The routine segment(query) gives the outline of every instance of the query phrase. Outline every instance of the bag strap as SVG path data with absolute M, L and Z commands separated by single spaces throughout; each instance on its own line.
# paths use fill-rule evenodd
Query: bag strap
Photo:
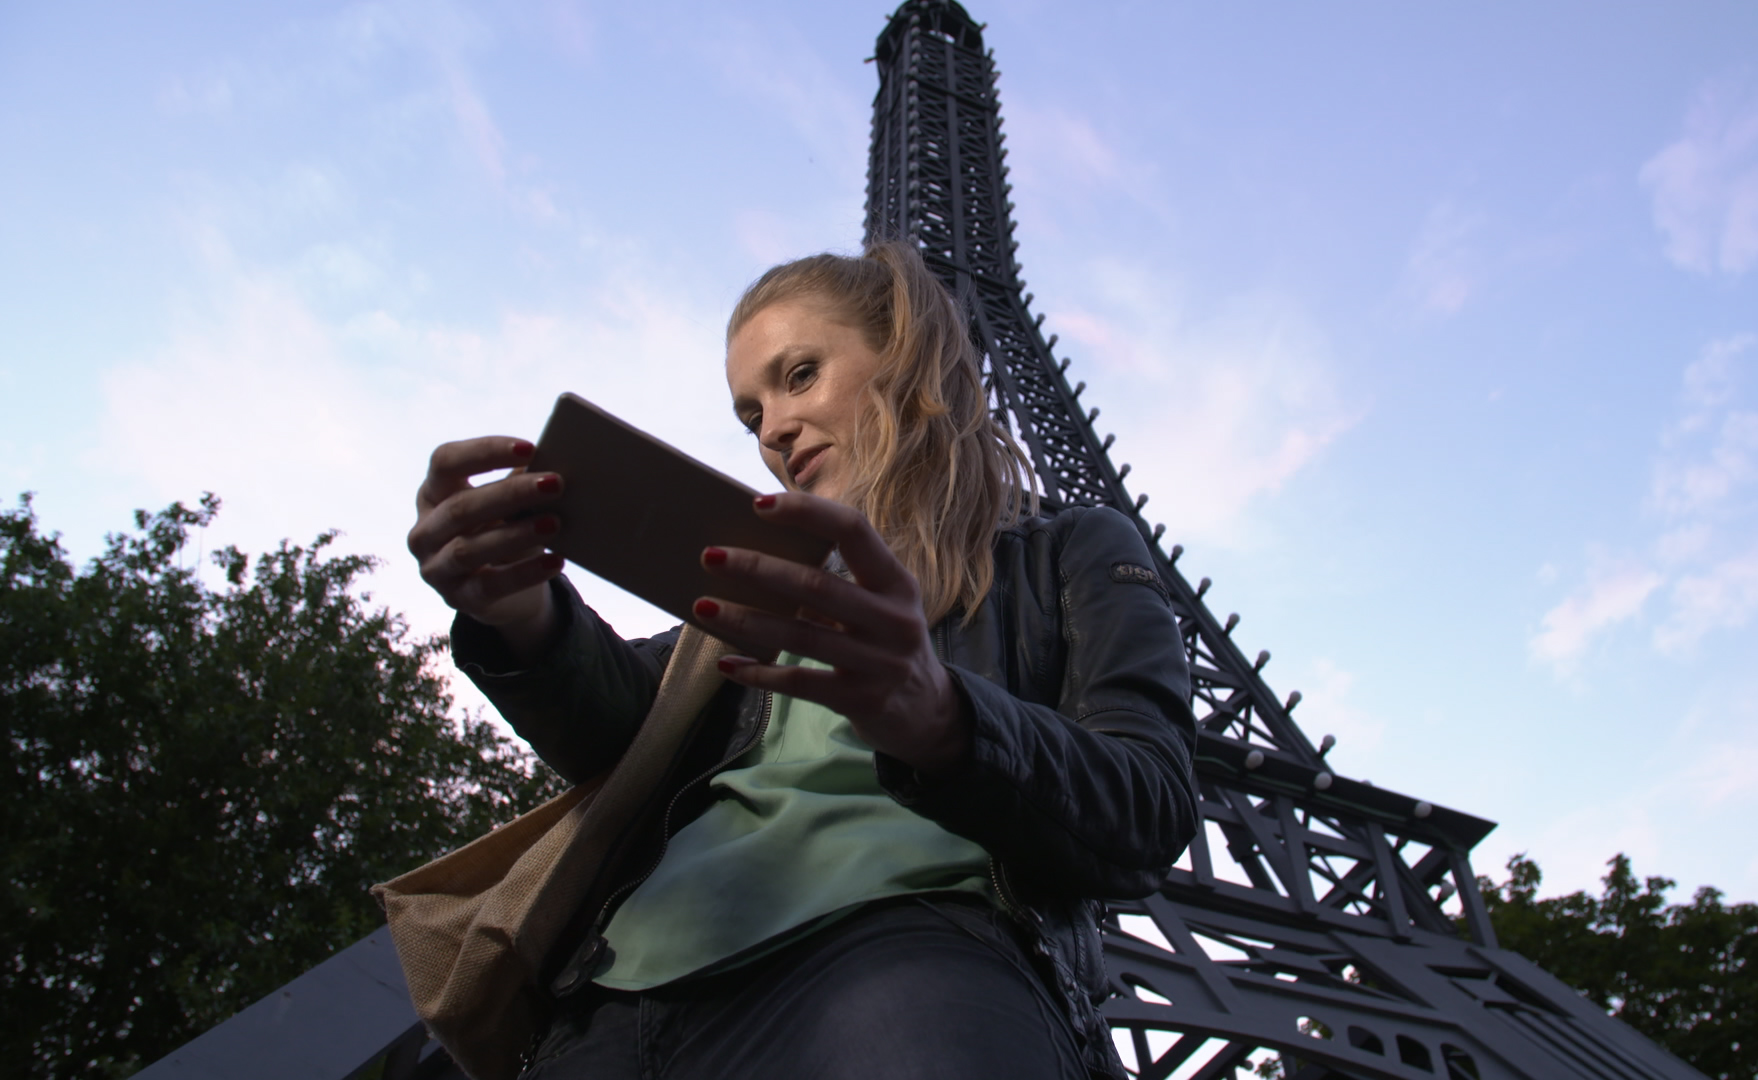
M 725 681 L 718 671 L 718 661 L 735 650 L 694 625 L 684 626 L 674 647 L 652 707 L 627 749 L 583 813 L 577 831 L 541 889 L 549 895 L 532 903 L 528 918 L 516 935 L 516 947 L 533 972 L 545 972 L 545 961 L 560 942 L 578 935 L 589 926 L 632 826 L 662 792 L 659 788 L 699 717 Z
M 594 813 L 630 816 L 654 789 L 680 749 L 685 735 L 725 681 L 718 671 L 718 661 L 734 651 L 732 647 L 693 625 L 684 625 L 667 664 L 654 703 L 636 735 L 594 801 Z

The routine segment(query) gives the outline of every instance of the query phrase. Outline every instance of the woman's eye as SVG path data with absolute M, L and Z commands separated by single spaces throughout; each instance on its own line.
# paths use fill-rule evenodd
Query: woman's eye
M 816 363 L 802 363 L 789 371 L 787 381 L 790 390 L 799 390 L 809 383 L 816 370 Z
M 744 427 L 747 434 L 753 436 L 757 435 L 761 426 L 761 414 L 753 414 L 742 421 Z

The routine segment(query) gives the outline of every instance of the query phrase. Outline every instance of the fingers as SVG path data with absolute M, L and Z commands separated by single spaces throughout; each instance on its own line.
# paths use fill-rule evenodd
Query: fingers
M 480 616 L 491 611 L 497 603 L 549 580 L 561 572 L 565 562 L 562 556 L 540 552 L 516 562 L 482 568 L 461 582 L 454 592 L 455 602 L 451 603 L 455 609 Z
M 739 684 L 821 704 L 848 719 L 858 736 L 875 750 L 884 751 L 925 772 L 948 769 L 968 755 L 971 723 L 965 714 L 961 696 L 943 667 L 934 660 L 905 672 L 886 672 L 880 677 L 859 677 L 840 667 L 831 670 L 765 663 L 743 656 L 722 657 L 718 665 L 723 676 Z
M 791 492 L 760 496 L 754 501 L 757 511 L 762 517 L 832 540 L 857 581 L 866 588 L 890 594 L 919 596 L 919 589 L 915 580 L 860 511 L 837 502 L 808 494 Z
M 884 679 L 894 667 L 899 678 L 928 637 L 915 578 L 902 566 L 859 511 L 803 493 L 759 497 L 756 502 L 760 514 L 837 542 L 856 577 L 854 583 L 816 567 L 742 548 L 706 548 L 701 562 L 710 573 L 752 585 L 787 602 L 800 616 L 783 618 L 744 606 L 706 597 L 696 617 L 719 636 L 766 656 L 782 649 Z
M 692 607 L 696 618 L 716 636 L 754 655 L 772 657 L 782 651 L 813 658 L 842 671 L 859 671 L 864 676 L 882 680 L 902 672 L 907 663 L 903 656 L 825 626 L 795 618 L 775 615 L 742 605 L 705 596 Z
M 837 672 L 799 666 L 761 663 L 748 657 L 729 656 L 718 662 L 721 672 L 743 685 L 821 704 L 847 716 L 850 710 L 844 679 Z
M 885 595 L 839 577 L 824 570 L 747 549 L 733 548 L 709 548 L 704 551 L 701 564 L 715 575 L 744 582 L 784 600 L 801 613 L 800 618 L 781 621 L 801 623 L 866 641 L 889 644 L 902 649 L 914 648 L 926 629 L 911 577 L 909 590 L 901 595 Z
M 551 473 L 515 473 L 495 482 L 477 487 L 464 486 L 437 503 L 422 506 L 416 523 L 408 537 L 409 550 L 419 559 L 424 560 L 458 537 L 468 535 L 559 501 L 563 486 L 561 476 Z
M 449 601 L 465 580 L 488 568 L 521 562 L 544 553 L 546 540 L 559 530 L 559 520 L 553 515 L 542 515 L 533 519 L 507 522 L 451 539 L 442 546 L 420 558 L 420 573 L 425 581 Z
M 428 473 L 417 494 L 418 511 L 438 504 L 455 492 L 468 488 L 471 477 L 494 470 L 522 466 L 536 450 L 529 441 L 500 436 L 492 436 L 443 443 L 430 457 Z
M 531 474 L 524 470 L 536 449 L 529 441 L 500 436 L 448 442 L 435 449 L 416 497 L 417 520 L 407 536 L 408 548 L 418 561 L 422 578 L 452 607 L 489 625 L 524 625 L 543 619 L 551 604 L 544 583 L 561 572 L 563 559 L 545 552 L 546 540 L 560 529 L 559 518 L 541 510 L 560 499 L 562 478 L 554 473 Z M 473 477 L 502 468 L 512 472 L 491 483 L 474 486 Z

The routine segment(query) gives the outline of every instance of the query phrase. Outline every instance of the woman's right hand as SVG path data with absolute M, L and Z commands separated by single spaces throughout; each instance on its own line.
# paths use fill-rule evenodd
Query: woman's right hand
M 560 521 L 554 513 L 533 513 L 559 501 L 563 480 L 555 473 L 528 473 L 522 468 L 535 450 L 531 442 L 505 437 L 486 437 L 445 443 L 433 451 L 428 472 L 416 495 L 418 519 L 408 536 L 408 547 L 419 563 L 422 578 L 453 608 L 501 631 L 516 654 L 528 654 L 548 638 L 557 617 L 547 582 L 562 570 L 563 557 L 545 552 L 545 540 L 559 531 Z M 470 483 L 475 475 L 507 468 L 515 470 L 504 478 L 479 486 Z

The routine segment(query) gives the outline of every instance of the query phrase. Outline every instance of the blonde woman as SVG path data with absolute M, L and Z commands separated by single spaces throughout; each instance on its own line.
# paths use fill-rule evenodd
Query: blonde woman
M 1196 829 L 1188 674 L 1177 624 L 1143 538 L 1127 517 L 1099 507 L 1037 518 L 1028 460 L 990 413 L 965 318 L 909 244 L 879 244 L 857 257 L 819 255 L 773 268 L 748 289 L 728 321 L 726 372 L 734 412 L 784 491 L 757 498 L 758 512 L 835 541 L 834 573 L 731 548 L 706 548 L 701 562 L 717 575 L 759 582 L 800 602 L 802 618 L 778 618 L 706 595 L 694 610 L 714 634 L 750 653 L 721 662 L 726 681 L 651 811 L 628 835 L 608 902 L 582 916 L 545 976 L 554 1017 L 525 1074 L 541 1078 L 910 1077 L 1123 1077 L 1097 1004 L 1108 993 L 1097 933 L 1098 900 L 1152 892 Z M 612 766 L 652 701 L 677 631 L 625 642 L 578 599 L 543 546 L 562 478 L 524 472 L 474 487 L 470 477 L 522 463 L 531 443 L 495 436 L 443 445 L 434 453 L 409 542 L 427 580 L 457 611 L 454 659 L 549 764 L 576 781 Z

